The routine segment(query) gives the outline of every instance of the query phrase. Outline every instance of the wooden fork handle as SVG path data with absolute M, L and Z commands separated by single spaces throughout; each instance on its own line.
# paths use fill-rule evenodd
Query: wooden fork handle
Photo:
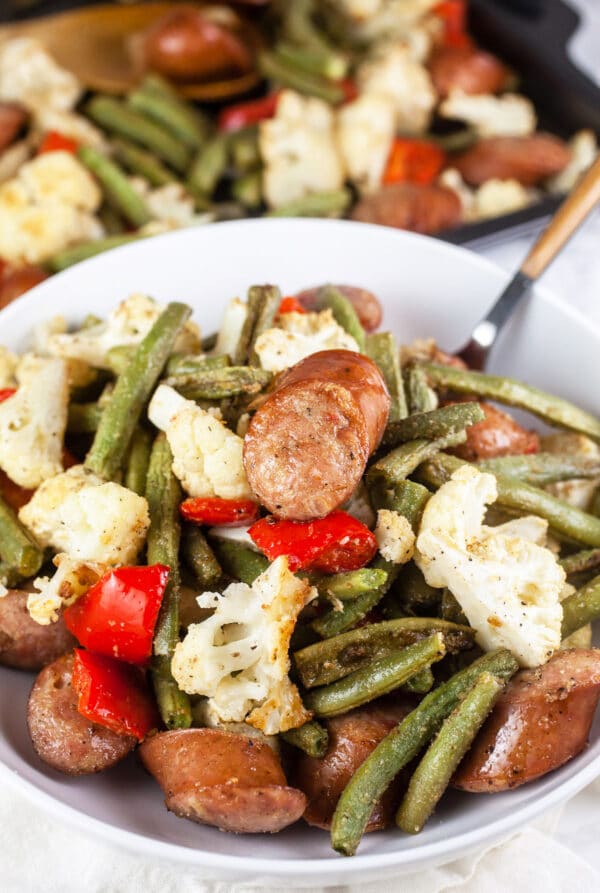
M 538 278 L 551 262 L 587 216 L 600 201 L 600 155 L 565 200 L 547 227 L 530 250 L 521 267 L 521 271 L 533 280 Z

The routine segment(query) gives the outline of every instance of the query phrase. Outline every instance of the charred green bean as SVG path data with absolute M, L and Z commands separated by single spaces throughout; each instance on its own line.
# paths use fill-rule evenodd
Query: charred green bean
M 218 585 L 223 575 L 221 567 L 213 551 L 209 545 L 201 529 L 194 525 L 186 525 L 183 530 L 182 539 L 182 553 L 187 565 L 193 573 L 199 590 L 211 591 Z
M 0 496 L 0 556 L 5 569 L 4 574 L 8 577 L 13 572 L 24 578 L 30 577 L 37 573 L 43 562 L 43 552 L 26 528 L 22 525 L 14 511 Z

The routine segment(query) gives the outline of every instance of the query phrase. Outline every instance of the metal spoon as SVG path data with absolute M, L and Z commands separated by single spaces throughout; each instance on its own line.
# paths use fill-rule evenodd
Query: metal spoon
M 547 268 L 584 220 L 600 201 L 600 155 L 565 200 L 530 250 L 520 268 L 486 316 L 476 325 L 467 344 L 457 354 L 473 369 L 481 370 L 485 368 L 489 354 L 501 330 L 517 306 L 529 291 L 531 286 Z

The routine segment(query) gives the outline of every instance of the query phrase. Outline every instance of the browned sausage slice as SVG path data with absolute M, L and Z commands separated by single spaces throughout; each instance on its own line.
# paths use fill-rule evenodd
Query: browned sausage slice
M 501 91 L 506 85 L 509 74 L 508 69 L 496 56 L 476 47 L 439 47 L 427 63 L 436 91 L 441 97 L 445 97 L 455 89 L 467 94 L 493 94 Z
M 92 723 L 77 711 L 77 695 L 71 684 L 73 665 L 73 653 L 59 658 L 40 672 L 30 694 L 27 717 L 29 731 L 34 748 L 42 760 L 57 770 L 70 775 L 92 774 L 110 768 L 124 758 L 137 743 L 134 737 L 119 735 L 103 726 Z
M 367 332 L 372 332 L 380 325 L 382 318 L 382 308 L 378 299 L 371 291 L 358 287 L 346 285 L 335 285 L 334 287 L 346 297 L 353 306 L 361 324 Z M 313 311 L 318 309 L 318 297 L 321 286 L 317 286 L 297 293 L 295 297 L 306 310 Z
M 542 667 L 519 672 L 508 685 L 459 769 L 454 781 L 456 787 L 473 792 L 496 792 L 516 787 L 533 780 L 557 768 L 582 751 L 586 744 L 600 693 L 600 649 L 559 651 Z
M 268 744 L 255 738 L 222 730 L 204 728 L 163 732 L 145 740 L 139 749 L 142 762 L 163 789 L 168 809 L 177 815 L 198 822 L 217 826 L 221 830 L 241 833 L 276 832 L 298 820 L 304 811 L 306 799 L 302 792 L 289 786 L 277 757 Z
M 342 792 L 358 768 L 387 734 L 404 718 L 414 705 L 385 700 L 326 721 L 329 737 L 328 751 L 322 759 L 302 755 L 297 763 L 293 780 L 306 794 L 309 803 L 303 816 L 308 824 L 329 830 L 334 812 Z M 392 785 L 375 807 L 366 830 L 371 831 L 383 829 L 392 819 L 398 791 L 396 785 Z
M 530 454 L 539 451 L 540 438 L 537 432 L 528 430 L 519 424 L 508 414 L 499 410 L 487 403 L 479 404 L 486 415 L 484 419 L 467 429 L 467 439 L 465 443 L 455 449 L 455 454 L 469 461 L 504 456 Z
M 525 186 L 532 186 L 547 178 L 560 172 L 569 162 L 571 153 L 567 145 L 557 137 L 543 132 L 524 137 L 496 137 L 480 140 L 473 146 L 452 159 L 452 166 L 457 168 L 467 183 L 474 186 L 479 186 L 491 179 L 515 179 Z
M 0 101 L 0 152 L 10 145 L 24 125 L 27 119 L 27 112 L 22 106 L 16 103 Z
M 9 590 L 8 594 L 0 599 L 0 664 L 11 667 L 26 670 L 39 670 L 76 646 L 76 640 L 66 628 L 62 617 L 55 623 L 43 626 L 31 619 L 26 606 L 29 593 L 19 590 Z
M 445 187 L 434 185 L 422 185 L 407 183 L 399 183 L 385 186 L 376 192 L 365 196 L 358 201 L 352 212 L 352 218 L 359 221 L 389 226 L 425 234 L 433 233 L 457 225 L 461 219 L 461 203 L 456 193 Z
M 250 485 L 260 502 L 278 517 L 299 520 L 322 517 L 341 505 L 351 496 L 362 477 L 368 458 L 380 442 L 389 412 L 390 398 L 383 378 L 377 366 L 366 356 L 346 350 L 329 350 L 313 354 L 295 365 L 282 375 L 275 390 L 265 401 L 253 417 L 244 441 L 244 464 Z

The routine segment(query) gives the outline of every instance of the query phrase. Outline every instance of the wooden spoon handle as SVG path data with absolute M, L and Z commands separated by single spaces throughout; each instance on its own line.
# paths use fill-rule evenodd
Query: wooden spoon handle
M 538 278 L 556 256 L 575 231 L 600 200 L 600 155 L 565 200 L 546 228 L 530 250 L 521 267 L 521 272 L 534 280 Z

